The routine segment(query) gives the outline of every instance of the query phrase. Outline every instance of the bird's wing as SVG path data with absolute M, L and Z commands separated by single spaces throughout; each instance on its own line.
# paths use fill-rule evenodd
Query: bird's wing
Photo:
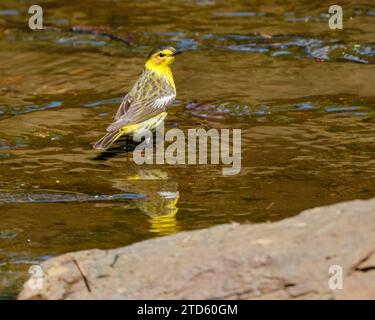
M 119 108 L 115 117 L 115 120 L 117 120 L 119 119 L 128 111 L 131 104 L 132 103 L 131 98 L 129 95 L 130 94 L 127 94 L 122 101 L 122 102 Z
M 151 118 L 165 111 L 173 102 L 175 100 L 176 94 L 173 88 L 169 85 L 158 85 L 156 81 L 166 81 L 163 79 L 159 79 L 151 78 L 143 79 L 142 78 L 135 84 L 133 88 L 125 97 L 119 108 L 115 118 L 116 121 L 110 125 L 106 130 L 110 132 L 119 130 L 123 126 L 141 122 Z

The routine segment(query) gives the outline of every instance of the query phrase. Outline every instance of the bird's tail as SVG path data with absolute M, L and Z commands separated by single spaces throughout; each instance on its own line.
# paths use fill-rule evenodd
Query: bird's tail
M 120 130 L 119 131 L 115 131 L 107 133 L 106 135 L 102 137 L 99 141 L 94 144 L 93 148 L 96 149 L 105 149 L 109 147 L 111 145 L 125 133 Z

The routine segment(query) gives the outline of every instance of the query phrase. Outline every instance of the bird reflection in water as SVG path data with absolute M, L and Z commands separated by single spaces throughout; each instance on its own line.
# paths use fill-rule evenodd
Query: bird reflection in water
M 178 210 L 177 204 L 179 197 L 178 184 L 174 181 L 168 180 L 168 173 L 156 169 L 152 170 L 140 170 L 134 175 L 121 179 L 114 180 L 114 188 L 128 192 L 133 192 L 144 195 L 144 198 L 136 199 L 134 203 L 138 208 L 149 217 L 150 227 L 149 231 L 158 235 L 165 235 L 177 232 L 179 228 L 176 217 Z

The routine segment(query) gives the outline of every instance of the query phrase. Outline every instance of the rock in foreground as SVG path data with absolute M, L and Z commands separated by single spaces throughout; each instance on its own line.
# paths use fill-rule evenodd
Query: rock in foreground
M 252 225 L 225 225 L 148 240 L 122 248 L 110 250 L 92 250 L 70 253 L 48 260 L 42 264 L 45 275 L 42 289 L 31 289 L 27 281 L 18 299 L 265 299 L 269 298 L 274 299 L 375 299 L 375 199 L 366 201 L 355 201 L 307 210 L 295 217 L 278 222 Z M 327 284 L 331 275 L 328 269 L 333 265 L 341 266 L 343 273 L 343 289 L 331 290 Z

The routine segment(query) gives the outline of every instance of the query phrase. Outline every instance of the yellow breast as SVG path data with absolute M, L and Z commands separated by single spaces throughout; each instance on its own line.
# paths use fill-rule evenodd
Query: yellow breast
M 151 61 L 147 61 L 145 65 L 146 69 L 152 71 L 158 75 L 161 76 L 165 77 L 168 82 L 174 89 L 176 92 L 176 89 L 172 72 L 170 66 L 165 64 L 156 64 Z

